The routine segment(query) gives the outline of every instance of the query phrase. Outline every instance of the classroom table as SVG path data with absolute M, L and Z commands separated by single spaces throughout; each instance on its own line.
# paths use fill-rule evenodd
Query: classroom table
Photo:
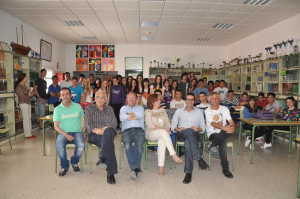
M 44 126 L 45 122 L 53 122 L 53 115 L 46 115 L 48 116 L 44 116 L 38 119 L 42 120 L 42 128 L 43 144 L 43 155 L 46 156 L 45 147 L 45 128 Z
M 263 120 L 255 118 L 239 118 L 239 120 L 243 122 L 248 124 L 253 125 L 252 131 L 252 135 L 251 137 L 252 139 L 251 146 L 252 144 L 251 149 L 250 164 L 254 163 L 253 162 L 253 160 L 254 136 L 255 128 L 258 126 L 288 126 L 290 127 L 289 140 L 289 150 L 288 152 L 290 155 L 291 151 L 292 139 L 292 135 L 291 130 L 292 132 L 292 126 L 300 126 L 300 121 L 290 121 L 278 119 L 268 120 Z M 240 146 L 241 132 L 242 124 L 241 124 L 239 129 L 238 148 L 238 156 L 240 153 Z

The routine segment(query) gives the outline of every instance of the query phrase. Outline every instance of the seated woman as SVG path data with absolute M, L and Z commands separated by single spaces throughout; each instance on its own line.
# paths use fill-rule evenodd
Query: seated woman
M 248 102 L 247 106 L 246 104 L 243 112 L 244 114 L 244 118 L 253 118 L 255 113 L 257 112 L 258 108 L 256 104 L 256 100 L 254 96 L 251 96 L 248 101 Z M 262 127 L 256 127 L 254 136 L 254 140 L 258 137 L 262 136 L 262 135 L 266 134 L 265 143 L 265 145 L 271 145 L 271 135 L 272 131 L 267 130 L 266 128 L 261 126 Z M 253 126 L 249 124 L 244 123 L 242 127 L 243 127 L 243 129 L 252 131 Z M 247 136 L 246 142 L 245 143 L 245 147 L 248 147 L 249 144 L 251 150 L 251 145 L 250 145 L 252 138 L 251 140 L 251 136 Z
M 147 104 L 148 108 L 145 112 L 146 134 L 146 139 L 150 141 L 157 141 L 158 143 L 158 151 L 157 149 L 158 157 L 159 175 L 162 176 L 164 175 L 165 149 L 168 148 L 170 156 L 172 156 L 174 162 L 179 163 L 177 164 L 182 163 L 182 160 L 177 156 L 173 146 L 172 141 L 170 137 L 171 133 L 170 128 L 170 124 L 166 111 L 160 107 L 160 101 L 157 94 L 151 94 L 148 99 Z
M 288 97 L 285 99 L 287 108 L 286 108 L 276 116 L 276 118 L 284 120 L 297 121 L 299 121 L 300 119 L 300 111 L 297 107 L 297 103 L 294 97 Z M 287 130 L 289 130 L 290 127 L 274 127 L 274 129 Z

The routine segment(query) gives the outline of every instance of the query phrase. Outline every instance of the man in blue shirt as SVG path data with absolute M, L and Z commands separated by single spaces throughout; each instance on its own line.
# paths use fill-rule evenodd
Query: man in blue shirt
M 63 88 L 61 91 L 61 95 L 62 103 L 54 109 L 53 120 L 55 129 L 59 134 L 56 141 L 56 147 L 57 153 L 61 161 L 61 171 L 59 172 L 59 176 L 64 176 L 69 169 L 69 161 L 67 158 L 66 148 L 65 146 L 70 143 L 74 143 L 76 147 L 74 153 L 74 154 L 71 158 L 71 164 L 73 168 L 74 172 L 79 172 L 80 168 L 78 167 L 78 163 L 83 152 L 85 147 L 85 141 L 82 132 L 82 120 L 84 115 L 83 110 L 80 105 L 75 103 L 71 101 L 71 91 L 67 88 Z
M 141 166 L 140 166 L 142 158 L 143 149 L 143 145 L 145 140 L 144 125 L 144 108 L 136 104 L 137 96 L 135 92 L 129 92 L 127 95 L 127 101 L 128 105 L 122 107 L 120 111 L 120 120 L 122 123 L 122 141 L 124 144 L 127 157 L 129 165 L 131 169 L 130 178 L 135 179 L 142 174 Z M 132 145 L 134 142 L 134 148 Z
M 198 83 L 198 86 L 195 90 L 194 88 L 193 94 L 195 95 L 196 103 L 197 104 L 199 104 L 201 102 L 200 98 L 200 94 L 201 92 L 205 92 L 208 97 L 209 93 L 208 89 L 204 87 L 204 80 L 202 79 L 200 79 Z
M 58 101 L 59 101 L 60 93 L 61 88 L 60 87 L 57 83 L 57 76 L 53 76 L 52 79 L 53 83 L 48 87 L 48 91 L 50 95 L 48 102 L 48 104 L 53 104 Z
M 84 92 L 83 88 L 79 85 L 77 85 L 77 77 L 73 77 L 72 80 L 72 86 L 69 87 L 69 88 L 71 92 L 72 98 L 71 98 L 73 102 L 78 103 L 79 103 L 81 98 L 81 94 Z

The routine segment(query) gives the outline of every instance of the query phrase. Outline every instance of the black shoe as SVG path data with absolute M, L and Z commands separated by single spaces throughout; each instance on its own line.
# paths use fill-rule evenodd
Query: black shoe
M 105 158 L 104 157 L 100 157 L 102 158 L 99 158 L 98 162 L 96 163 L 96 167 L 97 166 L 102 169 L 107 169 L 107 163 Z
M 107 175 L 107 183 L 110 184 L 116 184 L 116 181 L 113 174 L 109 174 L 111 175 Z
M 72 166 L 74 172 L 79 172 L 80 170 L 79 166 L 77 164 L 75 164 L 73 165 Z
M 137 168 L 133 170 L 135 171 L 133 172 L 135 172 L 137 177 L 140 177 L 142 175 L 143 171 L 141 169 Z
M 62 168 L 58 175 L 62 177 L 63 176 L 65 176 L 68 171 L 68 169 L 64 169 Z
M 198 163 L 200 168 L 203 170 L 208 169 L 209 166 L 207 164 L 203 159 L 204 158 L 200 158 L 199 160 L 198 158 Z
M 192 178 L 192 174 L 190 173 L 186 173 L 185 177 L 183 181 L 184 184 L 186 184 L 190 183 Z
M 231 172 L 230 173 L 229 169 L 223 169 L 223 174 L 228 178 L 233 178 L 233 176 Z

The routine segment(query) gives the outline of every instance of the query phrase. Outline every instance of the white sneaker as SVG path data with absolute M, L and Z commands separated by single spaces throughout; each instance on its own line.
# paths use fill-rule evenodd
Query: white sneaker
M 261 147 L 264 149 L 272 147 L 272 144 L 270 143 L 263 143 L 265 144 Z
M 263 139 L 262 137 L 257 137 L 255 140 L 256 143 L 262 143 Z
M 245 143 L 245 147 L 248 147 L 251 142 L 250 136 L 247 136 L 246 139 Z

